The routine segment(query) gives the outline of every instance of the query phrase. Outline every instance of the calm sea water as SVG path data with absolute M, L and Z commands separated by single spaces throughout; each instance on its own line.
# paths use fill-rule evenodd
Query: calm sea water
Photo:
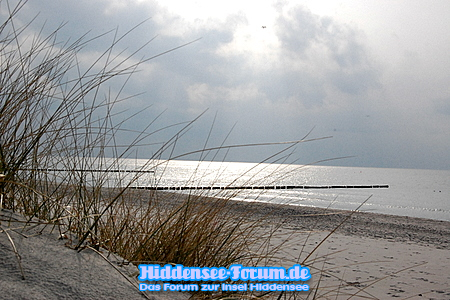
M 364 211 L 450 221 L 450 170 L 431 170 L 345 167 L 242 163 L 228 162 L 166 161 L 155 161 L 145 169 L 151 169 L 156 171 L 140 178 L 134 185 L 143 186 L 230 186 L 293 185 L 368 185 L 389 184 L 389 189 L 312 189 L 304 190 L 300 189 L 288 190 L 241 190 L 235 193 L 234 198 L 242 200 L 267 202 L 319 207 L 327 207 L 339 209 L 355 209 L 368 198 L 371 197 L 359 210 Z M 124 160 L 124 169 L 136 169 L 144 164 L 145 160 Z

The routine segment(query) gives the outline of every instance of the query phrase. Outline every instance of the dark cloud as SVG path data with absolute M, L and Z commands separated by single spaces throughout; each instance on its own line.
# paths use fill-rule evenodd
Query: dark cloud
M 263 76 L 259 82 L 260 83 L 259 87 L 274 104 L 286 102 L 290 99 L 294 105 L 293 109 L 308 109 L 322 106 L 326 97 L 326 92 L 324 88 L 325 83 L 323 78 L 319 77 L 315 77 L 315 74 L 310 74 L 300 70 L 290 70 L 275 70 L 271 72 L 264 73 Z
M 304 7 L 299 6 L 290 9 L 286 12 L 281 12 L 277 20 L 277 34 L 286 56 L 295 61 L 302 61 L 308 64 L 320 63 L 317 68 L 313 68 L 313 72 L 322 73 L 325 81 L 330 79 L 333 85 L 343 92 L 350 94 L 361 94 L 367 91 L 368 88 L 379 86 L 377 75 L 375 71 L 366 49 L 360 41 L 361 37 L 358 31 L 349 27 L 340 24 L 327 17 L 320 17 L 312 13 Z M 313 78 L 317 74 L 308 74 Z M 304 77 L 302 73 L 299 77 Z
M 363 95 L 367 90 L 371 88 L 380 87 L 377 76 L 376 72 L 371 70 L 357 69 L 355 70 L 347 71 L 339 70 L 332 72 L 328 73 L 329 78 L 333 84 L 335 86 L 341 91 L 348 94 L 353 95 Z
M 68 38 L 73 39 L 89 32 L 97 34 L 116 28 L 119 23 L 105 21 L 110 18 L 106 18 L 105 11 L 108 1 L 67 1 L 69 2 L 42 0 L 44 1 L 29 1 L 21 12 L 19 16 L 25 20 L 31 20 L 34 16 L 39 15 L 34 24 L 35 28 L 40 24 L 46 24 L 46 31 L 50 31 L 54 29 L 59 25 L 67 22 L 66 29 L 61 31 L 62 34 L 66 33 Z
M 305 51 L 310 47 L 312 43 L 317 41 L 321 34 L 320 19 L 309 11 L 301 7 L 297 7 L 290 10 L 285 14 L 279 16 L 276 22 L 276 27 L 277 35 L 282 45 L 282 47 L 296 57 L 302 57 Z

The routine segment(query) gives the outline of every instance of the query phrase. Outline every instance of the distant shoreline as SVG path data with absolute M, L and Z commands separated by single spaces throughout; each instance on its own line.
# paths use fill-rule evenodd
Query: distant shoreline
M 353 213 L 351 217 L 343 223 L 336 232 L 342 234 L 404 242 L 412 242 L 440 249 L 450 249 L 450 222 L 430 219 L 357 211 Z M 235 210 L 248 212 L 252 218 L 266 218 L 276 223 L 283 222 L 283 227 L 290 228 L 295 228 L 299 230 L 321 230 L 328 231 L 332 230 L 340 224 L 352 212 L 347 210 L 342 210 L 301 206 L 287 205 L 263 202 L 251 202 L 235 200 L 230 200 Z M 170 198 L 178 198 L 181 196 L 173 197 L 169 195 L 184 195 L 178 193 L 163 191 L 157 191 L 158 194 L 171 201 Z M 204 201 L 213 197 L 205 196 Z
M 450 249 L 450 222 L 430 219 L 410 217 L 367 212 L 354 212 L 348 220 L 343 223 L 336 232 L 341 234 L 383 239 L 395 241 L 408 242 L 414 242 L 422 245 L 435 247 L 439 249 Z M 271 215 L 285 221 L 288 227 L 297 227 L 304 230 L 332 230 L 342 222 L 353 212 L 350 211 L 300 206 L 294 206 L 260 203 L 251 204 L 255 210 L 270 211 Z

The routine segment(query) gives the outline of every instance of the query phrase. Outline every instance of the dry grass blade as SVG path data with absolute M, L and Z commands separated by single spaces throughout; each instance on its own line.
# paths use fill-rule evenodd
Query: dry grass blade
M 367 285 L 367 286 L 360 289 L 359 290 L 359 291 L 351 295 L 348 299 L 350 299 L 356 296 L 360 296 L 358 295 L 361 291 L 362 293 L 364 290 L 380 281 L 384 280 L 399 273 L 400 273 L 412 268 L 427 264 L 427 262 L 422 263 L 418 264 L 408 267 L 404 268 L 393 273 L 389 275 L 378 279 L 373 281 L 370 285 Z
M 88 248 L 93 251 L 101 257 L 107 262 L 132 285 L 138 290 L 139 290 L 139 287 L 135 285 L 137 284 L 134 282 L 116 266 L 106 257 L 98 250 L 94 248 L 89 246 Z M 153 299 L 146 294 L 142 292 L 140 293 L 147 299 Z
M 304 265 L 313 253 L 315 253 L 318 248 L 333 234 L 344 224 L 353 216 L 353 214 L 357 212 L 372 196 L 369 196 L 366 200 L 361 203 L 356 209 L 351 211 L 344 220 L 343 220 L 332 230 L 328 233 L 326 237 L 322 239 L 309 255 L 305 257 L 305 258 L 301 264 Z
M 14 253 L 16 257 L 23 280 L 25 280 L 25 274 L 22 265 L 21 261 L 21 257 L 17 250 L 17 249 L 13 240 L 7 231 L 7 230 L 0 226 L 1 231 L 6 234 L 11 245 Z

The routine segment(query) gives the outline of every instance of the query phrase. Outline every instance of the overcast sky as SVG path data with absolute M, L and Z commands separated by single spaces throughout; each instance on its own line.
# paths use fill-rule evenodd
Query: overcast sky
M 48 31 L 63 22 L 68 22 L 60 37 L 74 39 L 89 31 L 90 37 L 116 28 L 122 34 L 142 21 L 149 19 L 125 39 L 119 48 L 131 52 L 150 39 L 156 37 L 136 58 L 148 57 L 200 38 L 194 43 L 145 63 L 129 82 L 125 94 L 145 93 L 121 104 L 131 111 L 153 105 L 126 126 L 139 130 L 163 112 L 151 129 L 194 119 L 204 111 L 209 109 L 179 141 L 176 154 L 204 148 L 212 127 L 207 147 L 220 146 L 224 140 L 226 145 L 265 142 L 279 142 L 301 139 L 313 128 L 310 138 L 334 136 L 329 139 L 298 145 L 292 157 L 302 163 L 342 156 L 355 156 L 347 159 L 333 161 L 326 164 L 350 166 L 439 169 L 450 169 L 450 1 L 383 0 L 363 1 L 248 1 L 244 0 L 214 1 L 207 0 L 193 1 L 180 0 L 148 1 L 91 0 L 67 1 L 42 0 L 29 2 L 19 18 L 24 21 L 39 13 L 38 19 L 32 26 L 38 29 L 45 20 Z M 261 161 L 279 149 L 275 147 L 232 149 L 227 155 L 229 161 Z M 113 34 L 83 50 L 87 57 L 94 56 L 112 40 Z M 169 130 L 152 137 L 154 143 L 163 141 L 174 133 Z M 143 147 L 137 154 L 141 157 L 150 157 L 156 147 Z M 198 159 L 198 155 L 184 159 Z

